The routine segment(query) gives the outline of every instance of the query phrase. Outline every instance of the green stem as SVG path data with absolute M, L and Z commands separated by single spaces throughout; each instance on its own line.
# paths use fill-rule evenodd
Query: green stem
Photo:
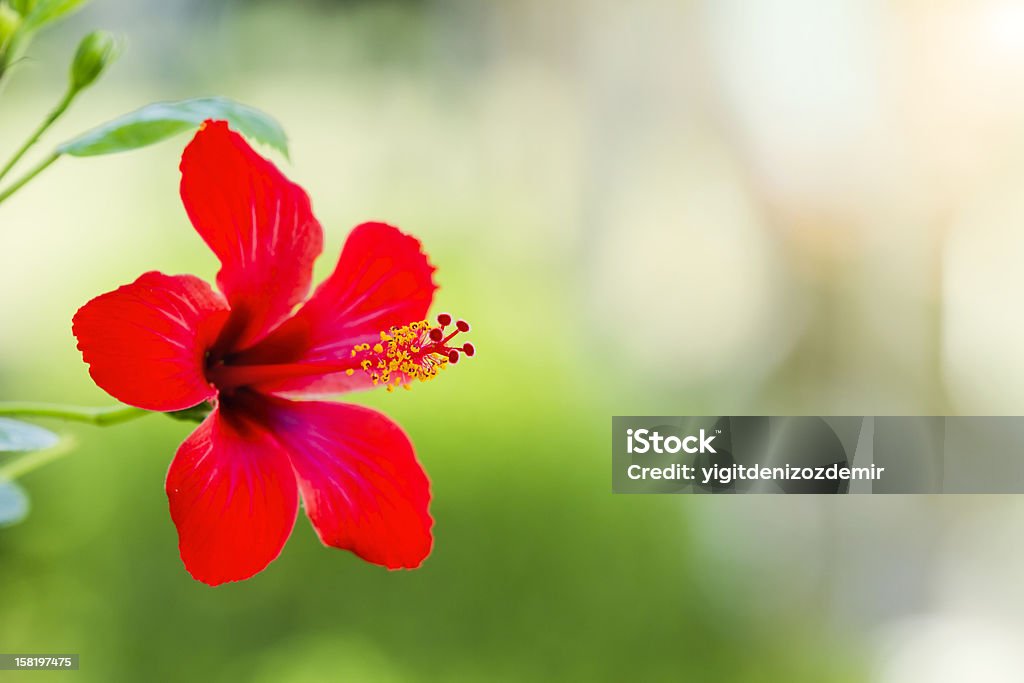
M 12 37 L 4 48 L 3 52 L 0 56 L 0 94 L 2 94 L 7 84 L 7 77 L 11 70 L 12 62 L 11 58 L 14 50 L 14 40 Z
M 14 480 L 30 472 L 71 452 L 77 444 L 72 437 L 65 437 L 57 444 L 51 448 L 33 452 L 26 455 L 10 463 L 0 467 L 0 482 Z
M 81 422 L 98 426 L 106 426 L 118 424 L 147 415 L 149 411 L 129 406 L 118 406 L 101 408 L 73 406 L 54 404 L 19 402 L 0 402 L 0 416 L 15 417 L 32 417 L 58 419 L 68 421 Z
M 24 155 L 39 139 L 43 134 L 68 108 L 79 91 L 71 86 L 57 105 L 0 171 L 0 181 L 6 176 Z
M 27 48 L 31 41 L 33 35 L 17 29 L 4 47 L 3 53 L 0 57 L 0 94 L 6 85 L 7 79 L 13 67 Z
M 62 155 L 58 152 L 53 152 L 39 164 L 4 190 L 0 192 L 0 204 L 15 192 L 54 162 Z

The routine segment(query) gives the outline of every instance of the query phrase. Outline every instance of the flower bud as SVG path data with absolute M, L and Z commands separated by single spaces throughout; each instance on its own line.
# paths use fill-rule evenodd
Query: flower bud
M 0 0 L 0 52 L 1 54 L 11 38 L 21 24 L 21 15 L 4 1 Z
M 117 45 L 113 36 L 103 31 L 93 31 L 83 38 L 77 49 L 71 69 L 71 85 L 74 90 L 81 90 L 91 85 L 117 56 Z

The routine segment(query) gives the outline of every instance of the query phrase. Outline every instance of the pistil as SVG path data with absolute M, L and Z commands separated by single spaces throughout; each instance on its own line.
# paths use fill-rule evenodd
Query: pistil
M 470 331 L 470 325 L 463 320 L 454 321 L 449 314 L 443 313 L 437 316 L 437 324 L 433 327 L 426 321 L 417 321 L 401 327 L 395 326 L 381 333 L 376 344 L 364 343 L 353 347 L 348 358 L 273 364 L 233 364 L 220 361 L 210 363 L 207 368 L 207 379 L 221 391 L 230 392 L 241 387 L 273 384 L 299 378 L 314 378 L 339 373 L 351 376 L 358 372 L 367 373 L 373 385 L 385 385 L 389 392 L 400 386 L 408 389 L 414 380 L 424 382 L 434 378 L 447 366 L 458 363 L 462 356 L 473 357 L 476 348 L 469 342 L 453 346 L 452 341 L 460 334 Z

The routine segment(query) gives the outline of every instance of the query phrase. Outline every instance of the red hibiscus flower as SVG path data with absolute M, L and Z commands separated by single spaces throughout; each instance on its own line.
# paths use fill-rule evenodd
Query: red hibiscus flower
M 171 516 L 178 530 L 181 557 L 192 577 L 211 585 L 245 579 L 264 569 L 280 553 L 294 525 L 301 495 L 306 513 L 322 542 L 392 569 L 418 567 L 432 549 L 429 482 L 403 429 L 379 412 L 357 405 L 294 399 L 381 386 L 391 389 L 435 376 L 440 369 L 475 351 L 470 343 L 453 347 L 453 336 L 470 328 L 443 313 L 434 327 L 424 321 L 435 290 L 432 268 L 418 240 L 382 223 L 365 223 L 352 230 L 334 271 L 308 299 L 313 263 L 322 248 L 322 231 L 305 193 L 222 122 L 208 121 L 182 154 L 181 198 L 195 228 L 220 261 L 216 290 L 198 277 L 147 272 L 132 283 L 89 301 L 74 316 L 73 331 L 95 383 L 122 402 L 152 411 L 178 411 L 208 402 L 213 410 L 180 447 L 165 479 Z

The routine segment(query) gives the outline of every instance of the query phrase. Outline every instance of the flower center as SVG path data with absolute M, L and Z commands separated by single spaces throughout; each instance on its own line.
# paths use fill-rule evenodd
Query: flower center
M 418 321 L 380 333 L 380 340 L 374 344 L 364 343 L 352 348 L 349 358 L 334 360 L 317 360 L 277 363 L 253 364 L 228 360 L 215 361 L 207 365 L 207 378 L 222 392 L 231 392 L 242 387 L 261 385 L 271 385 L 299 378 L 313 378 L 342 372 L 350 376 L 359 371 L 367 373 L 374 385 L 384 385 L 389 392 L 400 386 L 409 389 L 413 380 L 426 381 L 435 378 L 442 369 L 458 362 L 461 356 L 472 357 L 476 348 L 468 342 L 453 346 L 452 340 L 458 335 L 469 331 L 470 325 L 463 320 L 454 321 L 449 314 L 443 313 L 437 316 L 437 324 L 432 326 L 426 321 Z
M 393 326 L 386 332 L 381 332 L 379 343 L 358 345 L 351 351 L 351 358 L 359 362 L 359 368 L 369 375 L 374 385 L 385 385 L 389 392 L 400 386 L 409 390 L 412 380 L 423 382 L 433 379 L 449 364 L 456 364 L 462 355 L 473 357 L 476 348 L 468 342 L 453 346 L 452 340 L 460 334 L 470 331 L 470 326 L 465 320 L 457 320 L 449 331 L 453 321 L 449 314 L 443 313 L 437 316 L 437 326 L 432 326 L 426 321 L 419 321 L 400 327 Z M 350 369 L 345 372 L 351 376 L 356 370 Z

